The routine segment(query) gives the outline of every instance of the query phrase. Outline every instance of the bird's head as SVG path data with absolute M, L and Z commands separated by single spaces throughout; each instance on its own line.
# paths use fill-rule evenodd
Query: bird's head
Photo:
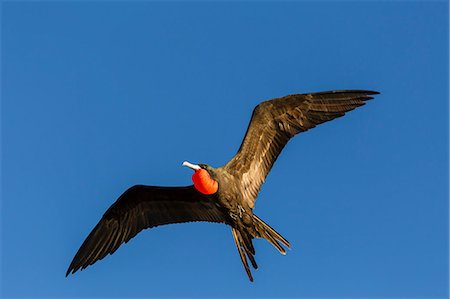
M 214 168 L 206 164 L 200 164 L 196 165 L 185 161 L 181 166 L 186 166 L 194 170 L 194 174 L 192 175 L 192 179 L 195 187 L 198 191 L 204 194 L 209 195 L 216 193 L 218 189 L 218 181 L 214 179 L 217 178 L 216 177 Z

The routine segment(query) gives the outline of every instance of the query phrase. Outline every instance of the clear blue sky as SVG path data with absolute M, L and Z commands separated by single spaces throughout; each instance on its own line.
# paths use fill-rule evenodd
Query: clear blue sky
M 135 297 L 261 297 L 368 297 L 444 297 L 448 296 L 448 4 L 444 2 L 218 2 L 2 2 L 2 99 L 1 103 L 2 151 L 2 234 L 1 297 Z M 191 170 L 180 167 L 183 160 L 221 166 L 234 155 L 242 139 L 253 108 L 260 101 L 289 94 L 335 89 L 373 89 L 381 92 L 377 99 L 355 112 L 296 137 L 282 153 L 261 192 L 254 212 L 284 235 L 294 247 L 283 257 L 264 240 L 256 240 L 258 268 L 253 285 L 249 282 L 242 267 L 228 226 L 202 223 L 166 226 L 146 231 L 94 266 L 65 279 L 64 274 L 78 247 L 107 209 L 127 187 L 135 184 L 182 185 L 191 184 Z

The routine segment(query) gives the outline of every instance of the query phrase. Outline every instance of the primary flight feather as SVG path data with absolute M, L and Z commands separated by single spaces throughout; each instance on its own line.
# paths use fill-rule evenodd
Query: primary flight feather
M 223 223 L 230 226 L 240 258 L 250 280 L 254 281 L 248 262 L 256 269 L 255 252 L 252 239 L 257 238 L 264 238 L 276 248 L 280 253 L 285 254 L 284 246 L 291 247 L 288 241 L 253 213 L 253 209 L 260 189 L 277 158 L 288 141 L 297 134 L 308 130 L 320 124 L 342 116 L 347 112 L 365 104 L 365 101 L 372 99 L 379 92 L 363 90 L 342 90 L 303 94 L 295 94 L 263 102 L 255 107 L 247 131 L 237 154 L 224 166 L 217 168 L 204 164 L 197 165 L 186 162 L 182 164 L 194 170 L 193 179 L 194 185 L 183 187 L 163 187 L 136 185 L 126 190 L 106 212 L 83 243 L 73 259 L 67 271 L 66 275 L 83 269 L 117 250 L 122 244 L 127 242 L 144 229 L 167 224 L 200 221 Z

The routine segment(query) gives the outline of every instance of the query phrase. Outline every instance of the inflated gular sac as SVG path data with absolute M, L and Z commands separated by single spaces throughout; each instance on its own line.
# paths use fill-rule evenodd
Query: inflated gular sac
M 192 176 L 192 178 L 195 188 L 200 192 L 207 195 L 213 194 L 217 192 L 218 188 L 218 182 L 212 179 L 209 174 L 205 169 L 201 169 L 196 171 L 195 172 Z

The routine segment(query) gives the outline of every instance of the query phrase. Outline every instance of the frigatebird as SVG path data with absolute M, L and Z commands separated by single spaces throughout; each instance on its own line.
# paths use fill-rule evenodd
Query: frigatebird
M 287 252 L 282 245 L 289 248 L 290 244 L 287 240 L 252 212 L 260 189 L 277 158 L 288 141 L 297 134 L 308 130 L 320 124 L 342 116 L 347 112 L 365 104 L 365 101 L 372 99 L 379 92 L 364 90 L 337 90 L 305 94 L 294 94 L 265 101 L 255 107 L 243 141 L 237 153 L 226 165 L 216 168 L 206 164 L 193 164 L 185 161 L 182 165 L 190 168 L 195 172 L 192 176 L 193 185 L 182 187 L 166 187 L 135 185 L 124 192 L 107 210 L 78 250 L 67 271 L 66 275 L 83 269 L 117 250 L 121 244 L 126 243 L 144 229 L 168 224 L 201 221 L 229 224 L 241 261 L 251 282 L 253 279 L 248 262 L 257 270 L 253 238 L 264 238 L 283 255 Z

